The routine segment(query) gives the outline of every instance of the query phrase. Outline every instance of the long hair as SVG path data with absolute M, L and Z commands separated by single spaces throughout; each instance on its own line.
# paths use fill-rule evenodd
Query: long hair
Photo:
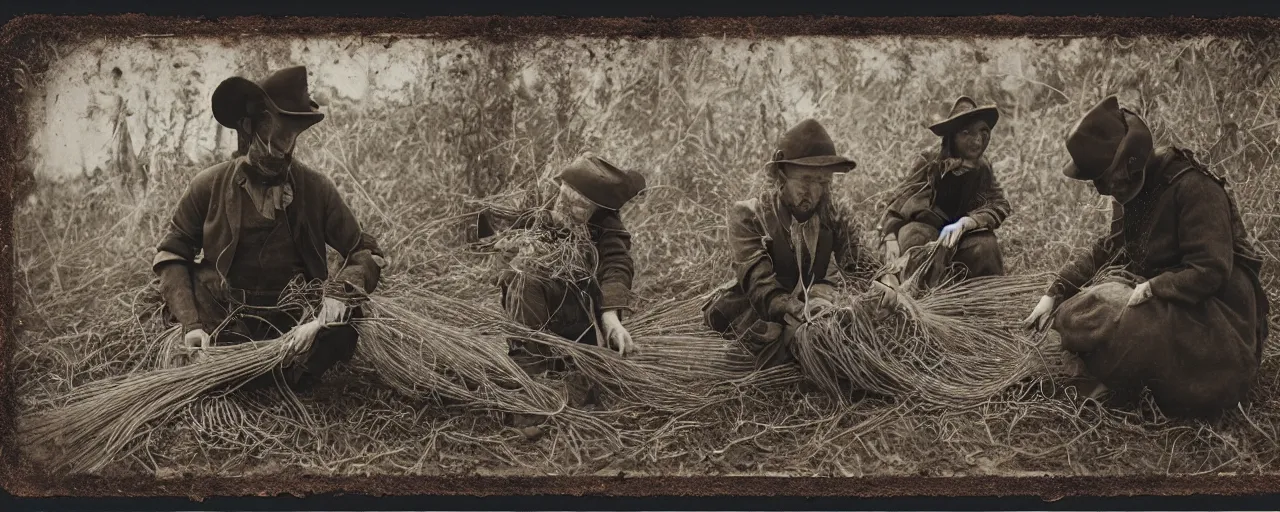
M 231 154 L 232 158 L 238 158 L 247 155 L 251 142 L 251 137 L 250 133 L 240 128 L 235 129 L 237 140 L 237 149 Z
M 235 128 L 237 139 L 237 148 L 232 154 L 232 158 L 237 158 L 241 156 L 247 155 L 252 142 L 253 131 L 246 131 L 241 124 Z M 266 106 L 260 101 L 252 100 L 245 104 L 246 112 L 245 117 L 250 120 L 250 129 L 256 131 L 260 123 L 260 117 L 266 114 Z
M 957 157 L 954 148 L 955 144 L 954 140 L 957 135 L 954 133 L 950 133 L 941 137 L 941 147 L 938 159 L 943 159 Z

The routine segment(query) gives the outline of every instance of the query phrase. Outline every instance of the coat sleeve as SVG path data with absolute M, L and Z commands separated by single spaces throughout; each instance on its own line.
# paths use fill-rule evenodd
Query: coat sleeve
M 912 212 L 904 210 L 908 200 L 927 186 L 931 160 L 923 155 L 917 155 L 905 180 L 894 192 L 893 196 L 880 223 L 881 236 L 896 234 L 900 228 L 910 220 Z
M 969 209 L 969 217 L 973 218 L 977 223 L 978 228 L 997 229 L 1012 212 L 1011 206 L 993 170 L 988 166 L 982 187 L 974 197 Z
M 750 203 L 741 202 L 732 205 L 729 217 L 729 234 L 735 275 L 741 288 L 746 293 L 749 303 L 760 316 L 770 321 L 781 322 L 786 312 L 786 306 L 790 298 L 790 292 L 779 283 L 766 245 L 768 237 L 765 226 Z
M 619 309 L 629 311 L 632 307 L 632 289 L 634 274 L 634 262 L 630 253 L 631 247 L 631 235 L 615 212 L 601 218 L 598 228 L 601 232 L 597 247 L 599 262 L 597 276 L 602 296 L 601 310 Z
M 209 210 L 213 192 L 213 173 L 207 170 L 198 174 L 188 186 L 178 203 L 166 231 L 157 247 L 157 255 L 153 263 L 153 270 L 159 274 L 159 270 L 166 263 L 173 261 L 183 261 L 194 264 L 196 256 L 203 247 L 203 226 Z
M 172 316 L 188 331 L 201 327 L 195 298 L 191 273 L 195 258 L 203 247 L 203 226 L 210 204 L 213 188 L 213 172 L 208 170 L 197 174 L 179 200 L 166 232 L 158 245 L 152 268 L 159 278 L 159 293 Z
M 356 217 L 331 180 L 326 176 L 318 174 L 320 186 L 324 187 L 325 209 L 324 231 L 326 244 L 336 250 L 345 259 L 336 279 L 356 287 L 366 293 L 372 293 L 376 288 L 380 280 L 381 268 L 372 256 L 382 255 L 375 238 L 362 230 Z
M 1098 271 L 1110 265 L 1121 263 L 1119 246 L 1123 232 L 1123 208 L 1118 202 L 1112 201 L 1113 210 L 1111 225 L 1107 234 L 1095 240 L 1086 250 L 1079 253 L 1058 272 L 1053 283 L 1046 294 L 1054 298 L 1058 303 L 1073 296 L 1095 276 Z
M 1206 176 L 1198 173 L 1191 173 L 1180 180 L 1174 190 L 1177 212 L 1177 243 L 1182 256 L 1182 264 L 1150 279 L 1151 290 L 1154 296 L 1167 300 L 1189 304 L 1196 304 L 1217 293 L 1226 281 L 1232 270 L 1234 253 L 1233 230 L 1229 201 L 1223 188 Z

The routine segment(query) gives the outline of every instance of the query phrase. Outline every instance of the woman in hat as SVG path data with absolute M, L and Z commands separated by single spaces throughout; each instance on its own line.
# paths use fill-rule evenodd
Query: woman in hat
M 729 241 L 735 278 L 720 288 L 704 306 L 704 320 L 711 329 L 731 339 L 738 339 L 756 356 L 760 367 L 765 368 L 797 361 L 797 328 L 807 319 L 836 310 L 833 304 L 841 274 L 856 272 L 859 257 L 857 231 L 847 211 L 833 202 L 829 191 L 834 177 L 856 168 L 854 160 L 838 155 L 831 137 L 816 120 L 803 121 L 783 134 L 767 167 L 773 188 L 758 197 L 734 203 L 729 213 Z M 812 367 L 823 362 L 800 358 L 802 369 L 809 375 L 830 374 L 833 369 Z
M 1072 130 L 1065 144 L 1071 159 L 1063 173 L 1074 180 L 1091 181 L 1099 194 L 1114 198 L 1110 232 L 1063 269 L 1025 322 L 1027 328 L 1045 329 L 1057 304 L 1062 303 L 1054 328 L 1061 334 L 1063 346 L 1080 354 L 1091 377 L 1129 399 L 1146 386 L 1166 414 L 1210 417 L 1243 401 L 1257 370 L 1267 332 L 1269 305 L 1259 277 L 1261 262 L 1225 181 L 1195 159 L 1191 151 L 1171 146 L 1155 148 L 1148 128 L 1141 116 L 1121 107 L 1113 95 L 1095 106 Z M 1105 297 L 1114 293 L 1114 283 L 1099 286 L 1096 293 L 1078 293 L 1108 269 L 1122 268 L 1132 289 L 1125 301 L 1112 305 Z
M 344 257 L 343 268 L 331 283 L 334 293 L 314 300 L 322 325 L 360 314 L 359 309 L 349 309 L 339 297 L 372 293 L 380 278 L 379 251 L 373 238 L 364 232 L 329 177 L 297 161 L 293 155 L 298 135 L 324 118 L 307 93 L 307 72 L 303 66 L 280 70 L 257 84 L 238 76 L 222 81 L 212 96 L 212 110 L 218 123 L 239 132 L 242 155 L 198 172 L 181 198 L 152 264 L 169 313 L 185 328 L 184 343 L 190 349 L 278 337 L 297 324 L 298 308 L 279 307 L 285 289 L 296 280 L 329 280 L 326 247 L 332 247 Z M 321 330 L 304 360 L 283 370 L 284 382 L 301 389 L 309 386 L 334 364 L 352 357 L 358 333 L 349 325 Z M 257 384 L 272 382 L 276 378 L 268 375 Z
M 534 210 L 517 218 L 511 229 L 552 229 L 560 240 L 577 231 L 594 249 L 594 269 L 584 269 L 591 274 L 579 282 L 563 278 L 524 279 L 518 290 L 512 287 L 514 274 L 508 271 L 499 280 L 504 310 L 516 321 L 529 327 L 547 330 L 568 339 L 611 347 L 624 355 L 634 350 L 634 341 L 623 323 L 632 306 L 633 259 L 630 254 L 631 237 L 620 217 L 620 208 L 645 189 L 645 177 L 637 171 L 620 169 L 603 158 L 588 155 L 575 161 L 558 174 L 559 194 L 548 208 Z M 485 212 L 480 215 L 478 234 L 483 239 L 493 235 L 491 214 Z M 545 356 L 538 345 L 525 343 L 523 348 Z
M 925 262 L 923 251 L 914 251 L 908 262 L 899 262 L 900 255 L 936 240 L 943 250 L 935 254 L 944 269 L 954 263 L 962 264 L 968 277 L 1002 275 L 1004 271 L 1002 255 L 995 232 L 1012 210 L 989 162 L 984 156 L 990 142 L 991 132 L 1000 117 L 995 105 L 979 106 L 971 98 L 963 96 L 956 100 L 948 118 L 931 126 L 930 130 L 941 139 L 941 148 L 921 153 L 913 165 L 906 181 L 896 189 L 880 225 L 886 264 L 904 266 L 905 273 L 913 272 Z M 889 273 L 882 280 L 892 287 L 898 284 L 898 273 Z M 943 276 L 934 275 L 927 281 L 936 281 Z

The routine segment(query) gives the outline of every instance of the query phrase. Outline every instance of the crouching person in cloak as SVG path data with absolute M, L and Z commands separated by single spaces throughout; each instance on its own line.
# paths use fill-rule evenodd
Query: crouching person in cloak
M 805 319 L 824 315 L 837 309 L 834 303 L 841 272 L 855 267 L 858 256 L 857 231 L 850 223 L 848 213 L 831 201 L 830 190 L 834 175 L 846 173 L 857 166 L 853 160 L 837 154 L 833 142 L 823 127 L 815 120 L 805 120 L 784 134 L 768 166 L 769 175 L 776 188 L 758 197 L 733 203 L 728 216 L 729 241 L 735 278 L 715 292 L 703 309 L 705 322 L 713 330 L 730 339 L 737 339 L 756 356 L 759 368 L 768 368 L 797 361 L 798 329 Z
M 362 232 L 359 223 L 329 178 L 292 158 L 297 136 L 324 118 L 308 95 L 306 68 L 296 67 L 276 72 L 258 84 L 236 76 L 221 83 L 212 96 L 212 110 L 219 124 L 237 130 L 240 149 L 236 158 L 200 171 L 192 180 L 178 205 L 152 265 L 170 315 L 185 329 L 184 344 L 190 349 L 278 338 L 300 322 L 302 309 L 318 310 L 321 326 L 361 315 L 360 309 L 350 309 L 334 295 L 307 297 L 304 302 L 281 308 L 282 293 L 293 283 L 318 281 L 340 284 L 344 294 L 363 295 L 373 291 L 380 278 L 379 251 L 372 237 Z M 299 390 L 312 386 L 332 365 L 350 358 L 356 348 L 357 332 L 346 324 L 320 330 L 309 350 L 298 362 L 247 385 L 253 388 L 279 381 Z M 337 279 L 330 282 L 326 247 L 333 247 L 345 261 Z
M 950 276 L 969 277 L 1004 275 L 1003 259 L 995 231 L 1011 213 L 1011 208 L 990 163 L 984 156 L 999 117 L 998 109 L 993 105 L 979 106 L 970 97 L 961 96 L 954 104 L 948 118 L 929 127 L 942 140 L 940 149 L 925 152 L 917 157 L 906 180 L 896 191 L 880 224 L 885 262 L 891 269 L 880 281 L 894 289 L 902 278 L 919 270 L 923 273 L 920 284 L 932 287 Z M 934 241 L 938 242 L 939 250 L 928 254 L 921 248 Z
M 1110 231 L 1059 272 L 1054 283 L 1026 320 L 1027 328 L 1045 329 L 1051 318 L 1065 349 L 1079 355 L 1089 376 L 1123 402 L 1132 401 L 1143 388 L 1149 388 L 1162 411 L 1173 416 L 1212 417 L 1244 401 L 1257 372 L 1267 332 L 1269 305 L 1259 277 L 1261 260 L 1243 223 L 1230 187 L 1185 149 L 1172 146 L 1155 148 L 1146 122 L 1134 112 L 1121 108 L 1113 95 L 1096 106 L 1074 126 L 1065 144 L 1072 160 L 1063 173 L 1074 180 L 1091 181 L 1099 194 L 1113 197 Z
M 631 237 L 620 216 L 620 208 L 645 189 L 645 177 L 637 171 L 621 169 L 596 155 L 577 159 L 554 178 L 559 184 L 559 194 L 548 207 L 533 210 L 517 217 L 509 229 L 540 230 L 560 244 L 574 239 L 584 245 L 574 252 L 575 256 L 586 255 L 577 269 L 552 268 L 547 272 L 518 272 L 506 269 L 498 279 L 503 309 L 512 320 L 530 328 L 550 332 L 567 339 L 614 349 L 624 356 L 635 349 L 634 341 L 624 324 L 633 306 L 632 284 L 635 266 L 631 254 Z M 512 356 L 524 352 L 537 357 L 550 356 L 546 346 L 530 341 L 511 341 Z M 478 219 L 478 234 L 481 240 L 495 236 L 492 214 L 486 210 Z

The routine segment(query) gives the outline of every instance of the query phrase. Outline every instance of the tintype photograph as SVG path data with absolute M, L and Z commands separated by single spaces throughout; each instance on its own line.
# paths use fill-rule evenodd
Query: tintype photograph
M 957 33 L 791 35 L 752 29 L 747 21 L 711 20 L 679 36 L 602 34 L 510 27 L 500 36 L 442 31 L 239 30 L 231 20 L 195 23 L 124 18 L 112 29 L 50 30 L 56 20 L 30 20 L 6 62 L 12 107 L 10 302 L 2 369 L 8 390 L 6 463 L 29 490 L 42 481 L 188 481 L 232 477 L 250 495 L 259 481 L 286 478 L 481 477 L 632 478 L 655 477 L 831 477 L 833 487 L 874 478 L 1269 476 L 1280 472 L 1280 365 L 1274 338 L 1280 276 L 1280 38 L 1265 30 L 1100 35 L 1086 24 L 1016 36 L 1017 19 L 992 36 L 973 23 Z

